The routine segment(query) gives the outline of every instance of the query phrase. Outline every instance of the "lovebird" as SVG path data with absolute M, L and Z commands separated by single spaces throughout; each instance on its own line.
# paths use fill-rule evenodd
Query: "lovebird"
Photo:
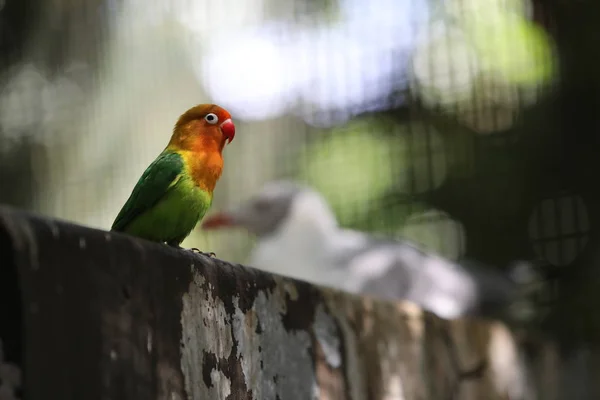
M 238 206 L 209 216 L 201 223 L 204 229 L 240 227 L 257 236 L 257 241 L 251 252 L 249 263 L 256 268 L 353 293 L 394 301 L 407 300 L 443 318 L 450 319 L 465 316 L 479 316 L 504 319 L 521 320 L 530 304 L 527 289 L 534 278 L 533 267 L 524 261 L 515 261 L 511 266 L 511 273 L 504 273 L 493 268 L 471 261 L 463 260 L 456 262 L 429 251 L 425 251 L 409 241 L 382 237 L 340 227 L 333 212 L 321 194 L 309 187 L 290 181 L 269 182 L 253 196 Z M 518 316 L 515 312 L 515 305 L 519 305 Z
M 111 231 L 121 232 L 152 241 L 164 243 L 177 248 L 184 239 L 189 235 L 211 206 L 215 186 L 222 173 L 223 165 L 222 151 L 235 137 L 235 126 L 228 111 L 214 104 L 200 104 L 182 114 L 175 125 L 172 136 L 167 146 L 142 174 L 125 204 L 118 214 L 112 226 Z

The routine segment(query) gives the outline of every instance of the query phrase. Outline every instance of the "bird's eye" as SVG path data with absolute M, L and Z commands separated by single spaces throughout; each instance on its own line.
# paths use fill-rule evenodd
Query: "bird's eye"
M 218 118 L 216 114 L 212 113 L 208 113 L 204 118 L 209 124 L 215 124 L 218 122 Z

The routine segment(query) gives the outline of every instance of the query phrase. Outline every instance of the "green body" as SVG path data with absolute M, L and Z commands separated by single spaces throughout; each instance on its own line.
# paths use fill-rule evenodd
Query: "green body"
M 122 232 L 156 242 L 164 242 L 177 247 L 191 232 L 210 207 L 212 200 L 212 194 L 199 188 L 194 182 L 187 169 L 183 158 L 176 152 L 165 150 L 145 171 L 139 180 L 126 203 L 117 216 L 111 230 Z

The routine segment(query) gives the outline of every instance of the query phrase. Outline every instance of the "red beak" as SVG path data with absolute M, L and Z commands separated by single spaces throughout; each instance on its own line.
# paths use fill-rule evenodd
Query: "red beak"
M 220 128 L 223 134 L 228 141 L 228 145 L 234 139 L 235 135 L 235 126 L 231 119 L 228 119 L 221 123 Z
M 236 226 L 235 222 L 228 214 L 224 213 L 218 213 L 212 215 L 205 218 L 201 225 L 202 229 L 210 230 L 211 229 L 217 229 Z

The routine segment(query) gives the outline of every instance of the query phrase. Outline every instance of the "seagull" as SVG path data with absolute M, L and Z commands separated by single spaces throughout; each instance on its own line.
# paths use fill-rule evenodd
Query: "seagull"
M 333 212 L 321 194 L 309 187 L 292 181 L 274 181 L 268 183 L 252 197 L 237 207 L 208 216 L 202 224 L 203 229 L 243 228 L 258 238 L 257 242 L 250 255 L 249 264 L 255 268 L 356 294 L 394 301 L 408 300 L 446 320 L 466 316 L 483 316 L 496 317 L 503 314 L 520 294 L 520 282 L 531 281 L 529 266 L 526 262 L 516 262 L 512 268 L 513 273 L 509 274 L 473 261 L 452 261 L 432 252 L 426 251 L 408 241 L 381 237 L 340 227 Z

